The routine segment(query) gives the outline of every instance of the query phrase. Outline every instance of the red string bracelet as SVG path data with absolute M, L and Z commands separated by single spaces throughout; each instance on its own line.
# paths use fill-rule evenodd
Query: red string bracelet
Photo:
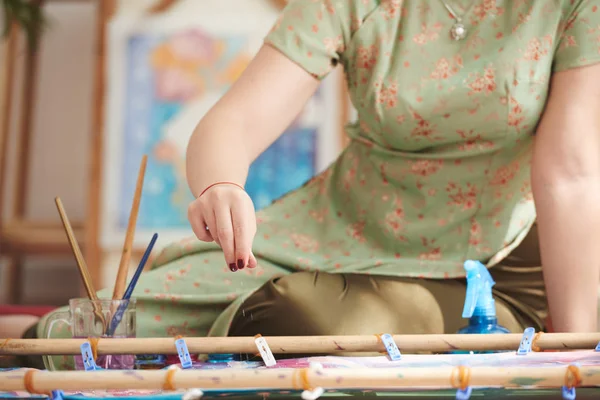
M 197 198 L 199 198 L 207 191 L 211 188 L 215 186 L 220 185 L 226 184 L 233 185 L 239 188 L 244 191 L 245 191 L 244 187 L 236 183 L 232 182 L 225 181 L 223 182 L 217 182 L 212 184 L 205 188 Z

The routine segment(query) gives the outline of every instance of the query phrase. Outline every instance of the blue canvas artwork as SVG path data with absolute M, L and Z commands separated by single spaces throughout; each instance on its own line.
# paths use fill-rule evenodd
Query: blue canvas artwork
M 189 29 L 170 35 L 160 34 L 139 34 L 130 38 L 127 44 L 126 82 L 121 159 L 119 169 L 123 173 L 120 179 L 118 222 L 121 229 L 126 229 L 140 160 L 143 154 L 148 154 L 145 182 L 137 225 L 142 229 L 175 229 L 188 227 L 187 208 L 193 198 L 185 179 L 185 154 L 187 143 L 196 123 L 225 92 L 240 75 L 253 56 L 246 51 L 245 37 L 216 37 L 197 29 Z M 306 119 L 303 114 L 291 125 L 287 131 L 252 164 L 246 185 L 247 190 L 257 209 L 264 208 L 278 198 L 302 185 L 316 173 L 319 125 L 314 116 Z M 323 101 L 319 91 L 311 101 L 316 102 Z

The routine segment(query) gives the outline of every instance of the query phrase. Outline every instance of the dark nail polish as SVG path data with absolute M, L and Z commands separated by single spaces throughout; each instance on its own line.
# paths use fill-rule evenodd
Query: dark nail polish
M 236 272 L 238 269 L 235 263 L 231 263 L 230 265 L 229 263 L 229 267 L 232 272 Z
M 237 265 L 238 269 L 243 269 L 244 267 L 244 261 L 242 259 L 238 259 L 237 261 Z

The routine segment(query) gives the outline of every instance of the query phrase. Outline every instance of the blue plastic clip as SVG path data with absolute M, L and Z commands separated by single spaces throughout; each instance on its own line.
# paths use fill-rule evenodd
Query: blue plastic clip
M 191 357 L 184 339 L 176 339 L 175 344 L 177 349 L 178 355 L 182 369 L 187 369 L 192 367 L 192 362 Z
M 596 347 L 595 350 L 596 352 L 600 352 L 600 342 L 599 342 Z
M 562 386 L 562 398 L 565 400 L 575 400 L 576 396 L 576 391 L 575 387 L 569 388 L 565 386 Z
M 465 389 L 466 390 L 458 389 L 456 395 L 456 400 L 468 400 L 470 397 L 472 393 L 472 386 L 471 388 L 470 386 Z
M 517 355 L 525 355 L 531 352 L 532 348 L 532 343 L 535 333 L 535 329 L 531 327 L 525 329 L 518 349 L 517 351 Z
M 64 392 L 60 390 L 53 390 L 52 389 L 50 398 L 53 400 L 64 400 Z
M 390 358 L 391 361 L 396 361 L 401 360 L 402 356 L 400 351 L 394 340 L 392 335 L 388 334 L 384 334 L 380 336 L 380 337 Z
M 86 341 L 80 347 L 83 363 L 85 371 L 101 370 L 101 368 L 96 365 L 90 343 Z

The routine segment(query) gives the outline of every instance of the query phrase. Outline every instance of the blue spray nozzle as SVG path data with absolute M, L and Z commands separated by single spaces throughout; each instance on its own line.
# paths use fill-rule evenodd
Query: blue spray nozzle
M 474 316 L 496 317 L 495 302 L 492 293 L 492 288 L 495 283 L 486 266 L 479 261 L 467 260 L 464 264 L 464 268 L 466 272 L 467 285 L 466 296 L 462 317 L 465 318 L 470 318 Z

